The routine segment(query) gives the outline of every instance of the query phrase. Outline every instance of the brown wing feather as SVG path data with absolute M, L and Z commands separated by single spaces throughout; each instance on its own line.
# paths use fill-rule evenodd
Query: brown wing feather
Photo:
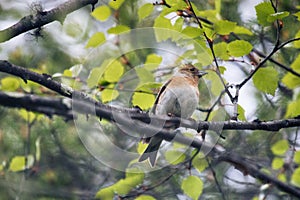
M 155 114 L 156 108 L 161 95 L 165 90 L 171 81 L 173 79 L 169 79 L 161 88 L 157 96 L 153 106 L 152 109 L 152 113 Z

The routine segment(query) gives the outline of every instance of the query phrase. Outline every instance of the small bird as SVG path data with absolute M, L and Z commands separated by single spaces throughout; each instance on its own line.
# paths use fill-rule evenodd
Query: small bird
M 191 64 L 185 64 L 163 85 L 158 94 L 155 102 L 150 112 L 157 115 L 164 115 L 180 117 L 186 119 L 190 118 L 193 113 L 197 107 L 199 102 L 199 91 L 198 87 L 199 79 L 208 72 L 201 71 Z M 163 140 L 160 138 L 153 136 L 151 138 L 148 146 L 144 152 L 139 158 L 139 162 L 149 159 L 151 166 L 154 168 L 158 150 Z

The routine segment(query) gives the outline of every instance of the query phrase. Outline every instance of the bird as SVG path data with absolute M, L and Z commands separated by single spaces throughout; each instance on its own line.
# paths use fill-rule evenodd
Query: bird
M 199 91 L 198 86 L 200 78 L 208 72 L 201 71 L 191 64 L 184 64 L 178 71 L 174 73 L 172 77 L 162 86 L 156 98 L 154 105 L 150 111 L 151 114 L 157 115 L 174 116 L 189 119 L 193 113 L 196 109 L 199 103 Z M 150 138 L 145 139 L 149 141 L 149 143 L 146 149 L 140 157 L 138 161 L 141 162 L 149 159 L 151 167 L 155 166 L 156 159 L 159 148 L 163 140 L 163 139 L 153 136 Z

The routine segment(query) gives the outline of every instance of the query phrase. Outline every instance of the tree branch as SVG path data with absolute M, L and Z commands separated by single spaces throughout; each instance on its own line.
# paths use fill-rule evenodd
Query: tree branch
M 295 127 L 300 126 L 300 119 L 295 118 L 291 119 L 276 120 L 264 122 L 264 121 L 257 122 L 257 121 L 250 122 L 228 121 L 222 121 L 216 122 L 210 121 L 203 121 L 197 122 L 193 120 L 183 119 L 177 117 L 159 116 L 149 116 L 149 114 L 133 108 L 117 108 L 97 102 L 85 93 L 75 90 L 52 79 L 51 76 L 44 74 L 40 74 L 10 63 L 9 62 L 0 60 L 0 71 L 22 78 L 26 82 L 29 80 L 35 82 L 63 96 L 73 100 L 70 104 L 74 103 L 74 99 L 80 106 L 80 108 L 72 107 L 78 109 L 74 111 L 86 114 L 91 114 L 115 122 L 116 113 L 121 113 L 135 121 L 137 120 L 144 123 L 150 123 L 152 119 L 164 124 L 165 128 L 183 127 L 190 128 L 197 130 L 212 130 L 216 131 L 225 130 L 254 130 L 277 131 L 283 128 Z M 37 106 L 45 106 L 45 102 L 49 102 L 48 107 L 53 109 L 54 107 L 51 101 L 45 101 L 45 99 L 41 99 L 42 105 L 37 105 L 38 97 L 33 97 L 29 98 L 25 96 L 21 97 L 10 97 L 12 102 L 17 101 L 21 101 L 25 102 L 25 100 L 18 100 L 15 98 L 25 98 L 27 102 Z M 70 107 L 66 108 L 66 104 L 63 103 L 63 100 L 55 100 L 61 102 L 60 108 L 69 109 L 65 111 L 71 112 Z M 30 99 L 34 99 L 30 103 Z M 2 102 L 6 102 L 4 99 Z M 18 105 L 14 106 L 18 108 Z
M 6 29 L 0 31 L 0 42 L 3 42 L 9 40 L 14 37 L 21 34 L 33 29 L 42 27 L 43 26 L 49 23 L 57 20 L 61 22 L 63 21 L 67 14 L 68 14 L 85 6 L 90 4 L 93 6 L 99 1 L 97 0 L 70 0 L 66 2 L 51 10 L 47 11 L 41 11 L 37 12 L 37 14 L 23 17 L 21 20 L 12 26 Z
M 210 122 L 204 121 L 198 122 L 191 120 L 182 119 L 174 117 L 150 116 L 146 113 L 137 111 L 132 109 L 119 109 L 96 102 L 85 94 L 68 88 L 66 93 L 66 87 L 53 80 L 47 75 L 42 75 L 17 66 L 13 65 L 6 61 L 0 61 L 0 71 L 5 72 L 21 77 L 24 81 L 31 80 L 44 86 L 66 97 L 65 99 L 69 101 L 71 106 L 62 99 L 51 99 L 43 97 L 39 97 L 32 95 L 23 95 L 23 96 L 3 94 L 0 95 L 0 104 L 12 107 L 20 107 L 24 106 L 32 110 L 39 111 L 34 107 L 40 108 L 44 111 L 48 109 L 52 109 L 52 113 L 56 114 L 57 109 L 64 111 L 70 116 L 70 112 L 76 112 L 93 115 L 128 127 L 132 127 L 132 131 L 145 134 L 150 137 L 156 132 L 156 136 L 168 141 L 176 141 L 182 144 L 190 146 L 199 149 L 203 148 L 210 149 L 209 156 L 216 158 L 220 161 L 227 162 L 237 167 L 240 171 L 245 172 L 265 182 L 271 183 L 280 189 L 293 195 L 300 197 L 300 191 L 294 187 L 284 183 L 260 171 L 258 166 L 250 163 L 244 158 L 232 153 L 223 152 L 212 146 L 197 139 L 187 137 L 169 129 L 161 128 L 147 123 L 154 119 L 160 122 L 164 122 L 167 127 L 171 126 L 176 127 L 181 126 L 195 129 L 199 127 L 203 129 L 216 129 L 219 131 L 233 129 L 254 130 L 256 129 L 272 131 L 278 130 L 282 128 L 300 126 L 300 119 L 295 119 L 277 120 L 265 122 L 239 122 L 235 121 L 217 122 Z M 70 99 L 72 96 L 72 102 Z

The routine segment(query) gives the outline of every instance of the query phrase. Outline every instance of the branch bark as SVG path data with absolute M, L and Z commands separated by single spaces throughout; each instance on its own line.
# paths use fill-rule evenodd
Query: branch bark
M 51 10 L 47 11 L 41 11 L 37 12 L 37 14 L 23 17 L 21 20 L 12 26 L 6 29 L 0 31 L 0 42 L 3 42 L 9 40 L 14 37 L 21 34 L 34 29 L 39 28 L 49 23 L 57 20 L 61 22 L 63 21 L 67 14 L 68 14 L 85 6 L 90 4 L 93 6 L 99 1 L 97 0 L 70 0 L 66 2 Z
M 63 116 L 69 116 L 74 112 L 93 115 L 128 127 L 132 127 L 132 131 L 142 133 L 152 137 L 155 132 L 156 136 L 168 141 L 176 141 L 185 145 L 198 149 L 202 148 L 211 150 L 208 155 L 215 158 L 221 162 L 226 162 L 237 167 L 240 171 L 245 172 L 262 181 L 273 184 L 281 190 L 295 196 L 300 197 L 300 193 L 298 189 L 280 181 L 275 178 L 260 171 L 259 167 L 255 164 L 249 163 L 247 159 L 234 153 L 228 153 L 225 151 L 221 151 L 217 148 L 201 141 L 202 140 L 190 138 L 169 129 L 162 127 L 158 127 L 148 123 L 153 119 L 159 122 L 165 122 L 165 126 L 170 127 L 176 127 L 180 126 L 197 129 L 200 127 L 203 129 L 217 128 L 218 131 L 232 129 L 268 130 L 269 131 L 279 130 L 281 128 L 300 126 L 300 119 L 293 119 L 277 120 L 265 122 L 238 122 L 234 121 L 218 122 L 209 122 L 205 121 L 198 122 L 191 120 L 187 120 L 174 117 L 150 116 L 146 113 L 131 109 L 119 109 L 96 102 L 85 94 L 74 90 L 55 81 L 48 75 L 42 75 L 12 64 L 6 61 L 0 61 L 0 71 L 5 72 L 20 77 L 25 81 L 30 80 L 40 84 L 66 97 L 66 98 L 51 99 L 44 97 L 40 97 L 32 95 L 25 95 L 19 96 L 0 93 L 0 103 L 5 106 L 16 107 L 24 107 L 35 111 L 44 110 L 51 110 L 50 114 L 62 114 L 57 111 L 59 109 L 64 112 L 69 113 Z
M 26 82 L 29 80 L 37 83 L 63 96 L 73 100 L 70 104 L 74 103 L 74 99 L 79 104 L 83 104 L 78 107 L 78 106 L 66 108 L 65 113 L 68 116 L 67 112 L 71 112 L 73 108 L 77 108 L 76 112 L 87 114 L 96 115 L 97 117 L 106 119 L 110 121 L 115 122 L 116 113 L 121 113 L 125 114 L 127 118 L 145 123 L 150 123 L 152 119 L 157 121 L 161 124 L 164 124 L 164 128 L 181 127 L 191 128 L 197 130 L 212 130 L 218 132 L 225 130 L 254 130 L 277 131 L 283 128 L 297 127 L 300 126 L 300 119 L 297 118 L 267 121 L 240 122 L 236 121 L 220 121 L 216 122 L 210 121 L 203 121 L 197 122 L 193 120 L 182 119 L 177 117 L 157 116 L 149 116 L 149 114 L 133 108 L 116 108 L 96 101 L 88 96 L 88 94 L 74 90 L 70 87 L 62 84 L 54 80 L 48 74 L 40 74 L 12 64 L 7 61 L 0 61 L 0 71 L 22 78 Z M 24 96 L 22 97 L 10 97 L 11 105 L 15 102 L 24 102 L 21 104 L 15 104 L 15 107 L 20 107 L 20 105 L 29 106 L 25 102 L 31 105 L 30 109 L 35 109 L 32 107 L 37 106 L 45 106 L 45 102 L 49 103 L 46 107 L 54 109 L 52 102 L 41 99 L 38 101 L 44 103 L 41 105 L 37 104 L 38 98 L 40 97 L 32 97 Z M 61 108 L 67 105 L 63 103 L 63 100 L 54 100 L 56 103 L 61 102 L 60 108 Z M 64 115 L 60 112 L 54 112 L 53 114 Z M 7 100 L 0 100 L 0 102 L 7 102 Z M 26 98 L 22 100 L 19 98 Z M 8 105 L 4 103 L 3 106 Z

